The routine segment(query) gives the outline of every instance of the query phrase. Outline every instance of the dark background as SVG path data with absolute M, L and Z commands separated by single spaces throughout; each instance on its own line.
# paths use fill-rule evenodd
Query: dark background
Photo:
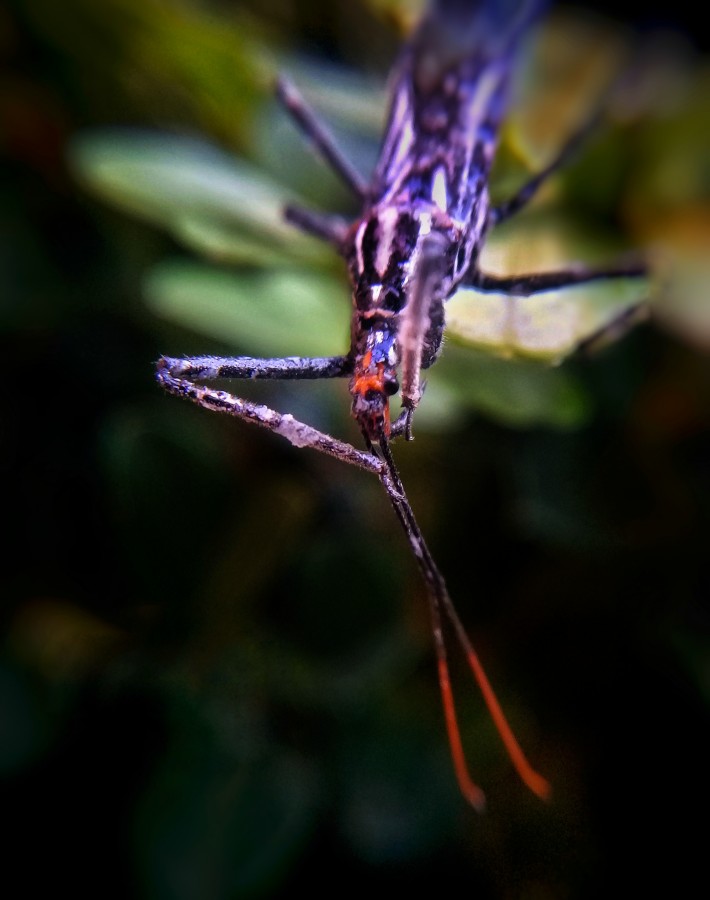
M 81 0 L 61 4 L 11 0 L 0 11 L 0 250 L 3 381 L 0 427 L 4 519 L 0 677 L 0 768 L 4 833 L 0 890 L 7 897 L 64 889 L 74 897 L 219 898 L 278 895 L 301 887 L 410 889 L 432 880 L 437 889 L 486 897 L 558 898 L 665 889 L 684 896 L 686 880 L 705 871 L 708 738 L 708 518 L 710 497 L 709 374 L 705 349 L 650 323 L 596 358 L 568 362 L 593 403 L 591 416 L 579 428 L 516 427 L 472 410 L 449 429 L 423 433 L 396 452 L 414 507 L 463 617 L 530 757 L 554 784 L 553 800 L 544 805 L 518 784 L 460 660 L 453 663 L 461 721 L 472 770 L 487 791 L 489 810 L 478 817 L 458 795 L 450 767 L 431 654 L 423 591 L 396 522 L 374 479 L 247 427 L 161 396 L 151 372 L 158 354 L 216 351 L 221 346 L 156 317 L 143 305 L 140 281 L 151 264 L 176 248 L 164 234 L 103 204 L 78 187 L 66 167 L 66 143 L 83 128 L 137 123 L 204 133 L 237 152 L 249 151 L 247 99 L 240 129 L 203 106 L 198 66 L 182 81 L 159 63 L 131 69 L 149 9 L 167 29 L 182 8 L 216 28 L 244 9 L 234 3 L 107 3 L 97 18 Z M 245 4 L 262 39 L 384 72 L 397 41 L 360 4 L 262 2 Z M 679 9 L 645 5 L 642 18 L 609 3 L 610 11 L 644 31 L 670 24 L 699 53 L 707 49 L 702 30 Z M 268 401 L 342 431 L 354 441 L 344 393 L 333 393 L 344 414 L 308 409 L 305 385 L 272 391 Z M 200 65 L 210 65 L 209 45 L 200 45 Z M 179 38 L 188 57 L 190 27 Z

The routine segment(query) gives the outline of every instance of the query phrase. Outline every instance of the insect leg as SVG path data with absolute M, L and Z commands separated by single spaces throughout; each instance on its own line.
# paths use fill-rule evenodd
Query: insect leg
M 440 282 L 442 272 L 445 266 L 445 256 L 442 250 L 442 243 L 437 233 L 431 233 L 423 242 L 416 265 L 406 306 L 402 314 L 399 335 L 401 359 L 401 391 L 402 405 L 405 411 L 404 432 L 407 440 L 412 440 L 411 425 L 413 413 L 420 400 L 423 388 L 421 378 L 422 359 L 426 337 L 431 325 L 431 315 L 437 303 L 440 308 L 442 301 L 434 295 L 436 285 Z
M 367 193 L 367 185 L 363 178 L 343 155 L 337 146 L 332 136 L 320 122 L 292 83 L 284 77 L 279 77 L 276 84 L 276 95 L 298 126 L 312 142 L 316 150 L 358 198 L 364 199 Z
M 650 307 L 648 303 L 640 302 L 623 311 L 609 322 L 590 335 L 586 337 L 578 344 L 576 352 L 582 355 L 591 356 L 606 346 L 616 342 L 622 338 L 633 328 L 650 317 Z
M 350 464 L 379 475 L 384 463 L 374 455 L 357 449 L 299 421 L 289 414 L 281 414 L 263 405 L 239 398 L 228 392 L 214 389 L 197 383 L 184 376 L 188 374 L 201 378 L 235 377 L 292 378 L 315 378 L 347 373 L 349 362 L 347 356 L 313 360 L 299 360 L 304 364 L 299 368 L 293 364 L 296 358 L 280 360 L 261 360 L 246 358 L 225 359 L 214 357 L 198 357 L 182 359 L 163 358 L 158 361 L 156 373 L 157 380 L 165 390 L 172 394 L 189 400 L 206 409 L 231 415 L 246 422 L 259 425 L 286 438 L 295 446 L 312 448 Z
M 340 356 L 319 358 L 287 357 L 268 358 L 200 356 L 179 358 L 161 357 L 157 365 L 157 379 L 162 385 L 167 377 L 192 380 L 235 379 L 308 380 L 346 376 L 352 373 L 352 362 L 349 356 Z
M 576 265 L 558 271 L 507 276 L 491 275 L 477 270 L 468 273 L 461 283 L 484 292 L 502 293 L 518 296 L 528 296 L 533 294 L 611 278 L 644 277 L 648 276 L 648 265 L 637 258 L 627 262 L 623 262 L 605 269 L 597 269 L 583 265 Z
M 535 175 L 511 198 L 490 210 L 488 221 L 490 227 L 497 225 L 509 218 L 523 208 L 533 197 L 541 185 L 560 168 L 565 164 L 598 125 L 602 116 L 598 112 L 578 131 L 571 136 L 553 161 L 541 171 Z
M 295 205 L 287 205 L 284 210 L 284 219 L 305 233 L 325 241 L 333 245 L 338 252 L 342 254 L 347 232 L 347 226 L 340 217 L 314 211 Z

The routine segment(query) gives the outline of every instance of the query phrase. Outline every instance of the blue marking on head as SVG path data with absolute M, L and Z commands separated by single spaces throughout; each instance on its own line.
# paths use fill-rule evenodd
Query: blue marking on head
M 395 365 L 397 361 L 395 344 L 396 334 L 387 329 L 375 328 L 370 333 L 368 337 L 368 347 L 371 351 L 373 364 L 384 363 L 387 367 L 391 367 Z

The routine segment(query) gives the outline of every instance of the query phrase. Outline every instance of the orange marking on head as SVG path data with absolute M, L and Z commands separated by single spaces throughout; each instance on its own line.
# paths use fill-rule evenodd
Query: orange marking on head
M 352 380 L 350 388 L 353 398 L 360 397 L 362 406 L 355 410 L 356 417 L 368 435 L 378 438 L 383 433 L 388 438 L 390 434 L 390 420 L 389 397 L 385 389 L 384 362 L 377 363 L 375 372 L 367 371 L 371 366 L 371 352 L 367 352 L 362 359 L 362 365 L 359 365 Z M 376 396 L 368 397 L 369 392 Z
M 384 382 L 381 374 L 357 376 L 354 380 L 352 390 L 357 393 L 364 394 L 371 389 L 379 392 L 384 392 Z
M 381 362 L 376 365 L 376 372 L 372 372 L 368 371 L 372 363 L 372 352 L 368 351 L 362 358 L 362 363 L 357 369 L 364 374 L 356 374 L 353 380 L 351 390 L 363 395 L 370 390 L 385 393 L 384 378 L 384 363 Z

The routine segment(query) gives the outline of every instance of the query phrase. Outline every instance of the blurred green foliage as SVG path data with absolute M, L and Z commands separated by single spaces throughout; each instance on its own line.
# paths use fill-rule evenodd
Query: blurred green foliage
M 490 810 L 478 819 L 456 793 L 439 709 L 422 588 L 397 526 L 374 479 L 159 394 L 151 370 L 159 353 L 339 353 L 346 347 L 349 299 L 342 262 L 280 221 L 279 208 L 288 196 L 345 214 L 354 212 L 340 185 L 309 154 L 270 96 L 276 70 L 290 71 L 365 172 L 374 156 L 384 111 L 383 76 L 416 4 L 189 0 L 9 0 L 0 10 L 0 234 L 0 332 L 8 376 L 0 423 L 7 532 L 2 582 L 4 639 L 0 665 L 0 773 L 8 837 L 1 889 L 7 894 L 68 890 L 75 896 L 224 899 L 377 885 L 402 891 L 429 883 L 486 897 L 596 897 L 609 891 L 685 893 L 681 878 L 702 871 L 703 837 L 694 820 L 708 787 L 708 530 L 710 507 L 707 252 L 710 223 L 708 61 L 684 36 L 633 32 L 579 11 L 560 11 L 528 50 L 492 190 L 504 198 L 583 120 L 622 59 L 630 74 L 610 97 L 607 121 L 575 161 L 487 247 L 487 264 L 514 271 L 553 267 L 574 255 L 597 261 L 629 247 L 651 247 L 655 272 L 651 322 L 594 356 L 570 354 L 581 338 L 637 297 L 615 287 L 509 307 L 502 324 L 488 306 L 457 297 L 444 355 L 430 373 L 413 443 L 395 449 L 415 510 L 524 747 L 555 788 L 549 807 L 528 796 L 515 779 L 461 661 L 452 653 L 460 719 L 473 770 L 488 792 Z M 245 392 L 355 441 L 344 384 L 245 385 Z

